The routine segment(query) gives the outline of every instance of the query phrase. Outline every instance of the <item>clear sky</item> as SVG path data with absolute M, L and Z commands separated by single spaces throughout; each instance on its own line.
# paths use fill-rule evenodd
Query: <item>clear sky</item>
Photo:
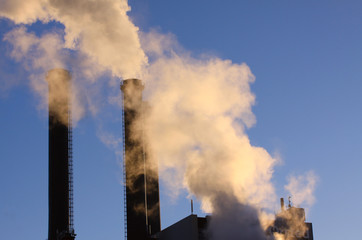
M 256 124 L 247 131 L 252 144 L 263 147 L 271 154 L 281 155 L 282 163 L 275 168 L 273 182 L 280 197 L 287 197 L 284 189 L 288 176 L 313 170 L 319 179 L 315 192 L 315 203 L 308 211 L 307 220 L 313 223 L 314 237 L 319 240 L 342 239 L 354 239 L 359 237 L 362 220 L 362 187 L 362 125 L 362 2 L 350 0 L 342 1 L 323 0 L 317 1 L 230 1 L 205 0 L 193 1 L 130 0 L 131 11 L 127 12 L 135 25 L 145 32 L 155 29 L 163 33 L 172 33 L 183 47 L 196 55 L 209 54 L 238 63 L 246 62 L 257 79 L 250 87 L 256 98 L 256 103 L 252 110 L 256 117 Z M 39 98 L 29 86 L 28 78 L 30 74 L 22 65 L 9 56 L 11 47 L 6 41 L 0 41 L 0 190 L 0 232 L 3 239 L 47 239 L 47 213 L 48 121 L 46 111 L 39 106 Z M 123 239 L 123 197 L 121 157 L 101 139 L 104 133 L 110 133 L 117 138 L 121 138 L 121 113 L 119 108 L 103 104 L 97 116 L 87 112 L 74 129 L 74 196 L 75 230 L 78 235 L 77 239 Z M 172 199 L 161 184 L 161 207 L 162 229 L 191 213 L 186 191 L 182 192 L 177 199 Z M 43 24 L 38 22 L 28 29 L 38 34 L 63 28 L 59 23 Z M 2 39 L 15 25 L 9 20 L 0 18 L 0 35 Z M 118 85 L 105 85 L 114 91 L 118 91 Z M 203 216 L 202 212 L 197 206 L 196 213 Z M 103 86 L 102 91 L 109 91 Z

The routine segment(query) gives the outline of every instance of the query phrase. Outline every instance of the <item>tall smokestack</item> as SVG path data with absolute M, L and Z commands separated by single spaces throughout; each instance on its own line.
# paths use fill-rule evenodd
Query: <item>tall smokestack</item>
M 121 89 L 123 93 L 123 99 L 124 151 L 125 191 L 126 228 L 125 233 L 127 240 L 140 240 L 147 239 L 153 234 L 160 231 L 159 189 L 158 186 L 158 174 L 157 167 L 150 164 L 149 155 L 145 152 L 146 146 L 144 140 L 143 117 L 148 108 L 142 100 L 142 92 L 144 88 L 141 80 L 135 79 L 127 79 L 122 82 Z
M 48 240 L 71 240 L 75 238 L 73 227 L 73 211 L 72 174 L 72 134 L 70 110 L 70 93 L 71 77 L 69 72 L 63 69 L 52 69 L 47 74 L 46 78 L 49 88 L 49 177 L 49 225 Z

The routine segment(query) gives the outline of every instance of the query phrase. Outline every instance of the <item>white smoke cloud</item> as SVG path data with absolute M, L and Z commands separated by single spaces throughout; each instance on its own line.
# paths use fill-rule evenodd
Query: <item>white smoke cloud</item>
M 246 63 L 238 64 L 212 56 L 192 57 L 190 53 L 181 48 L 172 34 L 165 35 L 152 31 L 142 35 L 142 45 L 148 55 L 152 57 L 148 69 L 144 76 L 147 80 L 145 94 L 152 108 L 146 122 L 148 127 L 146 135 L 154 153 L 160 164 L 160 174 L 166 184 L 170 184 L 170 191 L 178 192 L 175 188 L 186 188 L 188 192 L 200 200 L 204 211 L 212 213 L 210 232 L 216 240 L 225 235 L 227 239 L 267 239 L 263 232 L 272 222 L 273 217 L 270 213 L 275 209 L 277 197 L 272 182 L 272 177 L 275 165 L 281 162 L 279 154 L 273 157 L 262 147 L 252 146 L 245 130 L 255 125 L 255 118 L 251 109 L 255 102 L 255 97 L 249 88 L 255 78 Z M 289 188 L 296 193 L 302 190 L 293 183 Z
M 0 16 L 7 18 L 13 21 L 18 24 L 24 23 L 29 24 L 34 22 L 38 20 L 38 19 L 44 21 L 49 21 L 50 17 L 47 11 L 45 6 L 48 4 L 46 0 L 29 0 L 25 1 L 21 0 L 0 0 Z
M 0 3 L 0 17 L 5 17 L 10 19 L 17 23 L 31 24 L 38 20 L 45 22 L 52 20 L 59 22 L 63 24 L 65 33 L 64 38 L 66 48 L 77 50 L 86 55 L 94 61 L 108 69 L 110 69 L 114 75 L 121 77 L 138 77 L 142 69 L 147 63 L 147 58 L 140 46 L 138 35 L 138 29 L 130 20 L 127 13 L 130 9 L 126 0 L 99 0 L 95 1 L 83 0 L 74 1 L 62 0 L 38 0 L 24 1 L 2 0 Z
M 288 183 L 285 187 L 285 190 L 287 190 L 292 198 L 293 204 L 299 207 L 302 206 L 308 209 L 309 208 L 314 204 L 315 200 L 314 193 L 318 179 L 317 175 L 312 171 L 310 171 L 302 175 L 296 176 L 292 175 L 288 177 Z
M 72 71 L 73 87 L 72 91 L 73 105 L 73 122 L 75 125 L 84 114 L 86 110 L 96 115 L 101 104 L 103 83 L 97 81 L 103 74 L 121 77 L 139 76 L 142 70 L 147 65 L 147 58 L 140 46 L 138 35 L 138 29 L 129 19 L 127 13 L 130 9 L 126 0 L 112 0 L 92 1 L 84 0 L 78 1 L 56 0 L 39 0 L 23 1 L 1 0 L 0 5 L 0 17 L 7 18 L 19 24 L 27 24 L 14 29 L 5 35 L 4 40 L 11 44 L 12 48 L 11 55 L 16 61 L 21 62 L 30 73 L 30 85 L 41 98 L 40 109 L 47 109 L 47 84 L 45 80 L 46 72 L 53 68 L 65 68 Z M 39 20 L 45 23 L 52 21 L 60 22 L 64 28 L 39 36 L 28 31 L 28 26 Z M 108 94 L 115 97 L 114 91 Z M 111 79 L 115 85 L 115 77 Z
M 27 69 L 30 71 L 34 69 L 49 69 L 57 67 L 64 67 L 63 60 L 62 61 L 61 51 L 64 47 L 64 43 L 60 40 L 61 36 L 56 33 L 47 33 L 41 37 L 37 37 L 34 33 L 28 33 L 24 25 L 20 27 L 16 28 L 9 32 L 4 36 L 3 40 L 8 42 L 12 44 L 13 48 L 11 52 L 11 56 L 18 61 L 23 61 Z
M 3 40 L 11 43 L 13 47 L 10 55 L 15 59 L 22 62 L 24 66 L 30 73 L 29 79 L 31 87 L 41 99 L 39 107 L 42 111 L 48 109 L 48 84 L 45 79 L 46 72 L 51 69 L 58 68 L 65 68 L 67 59 L 69 58 L 68 53 L 63 50 L 64 46 L 64 41 L 60 40 L 62 39 L 61 34 L 56 32 L 44 34 L 43 36 L 39 37 L 32 33 L 27 33 L 25 26 L 20 26 L 7 33 L 4 37 Z M 72 116 L 75 124 L 85 113 L 84 104 L 80 102 L 82 94 L 78 94 L 78 89 L 74 86 L 71 94 L 72 104 Z M 67 88 L 63 88 L 59 87 L 55 93 L 60 99 L 68 94 Z M 65 114 L 63 107 L 59 105 L 59 115 L 61 116 Z

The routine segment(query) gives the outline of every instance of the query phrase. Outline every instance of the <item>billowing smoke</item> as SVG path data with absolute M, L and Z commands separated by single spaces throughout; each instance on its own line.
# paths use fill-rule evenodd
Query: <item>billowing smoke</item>
M 27 31 L 27 25 L 23 25 L 7 34 L 4 39 L 12 44 L 13 48 L 11 55 L 16 59 L 23 62 L 28 69 L 37 69 L 38 73 L 31 76 L 33 87 L 45 97 L 47 89 L 44 80 L 44 72 L 53 67 L 69 67 L 68 63 L 74 66 L 73 73 L 75 97 L 74 101 L 77 106 L 78 119 L 83 115 L 86 107 L 94 113 L 98 112 L 89 98 L 104 97 L 91 91 L 98 86 L 98 79 L 105 74 L 122 78 L 141 77 L 146 81 L 145 95 L 151 107 L 145 119 L 145 129 L 146 145 L 152 152 L 153 160 L 159 162 L 160 177 L 176 195 L 178 189 L 186 189 L 200 201 L 205 212 L 213 213 L 209 230 L 211 239 L 266 239 L 264 232 L 271 220 L 268 213 L 274 210 L 276 197 L 275 190 L 271 180 L 277 160 L 262 147 L 252 146 L 246 132 L 256 121 L 252 108 L 256 98 L 249 88 L 256 78 L 245 63 L 238 64 L 212 56 L 194 56 L 179 46 L 173 35 L 154 32 L 140 34 L 137 27 L 131 22 L 127 14 L 130 9 L 126 0 L 78 1 L 58 0 L 46 0 L 18 1 L 9 0 L 0 2 L 0 16 L 8 18 L 17 23 L 31 24 L 39 20 L 45 23 L 55 21 L 64 25 L 64 31 L 57 31 L 40 36 Z M 307 197 L 311 198 L 315 184 L 311 181 L 302 195 L 298 195 L 300 187 L 296 178 L 291 177 L 287 190 L 293 194 L 294 199 Z M 120 95 L 117 83 L 113 86 Z M 104 138 L 103 142 L 113 142 Z
M 100 89 L 99 84 L 95 80 L 105 73 L 120 77 L 139 77 L 143 68 L 147 65 L 147 58 L 141 48 L 138 33 L 138 29 L 130 20 L 127 13 L 130 9 L 126 0 L 100 0 L 94 1 L 82 0 L 78 1 L 56 0 L 41 0 L 21 1 L 5 0 L 0 2 L 0 17 L 7 18 L 21 25 L 5 35 L 4 40 L 10 43 L 13 47 L 11 55 L 15 60 L 23 62 L 25 67 L 31 72 L 30 78 L 32 88 L 42 97 L 42 107 L 47 106 L 47 87 L 44 79 L 46 71 L 53 68 L 66 68 L 72 70 L 72 79 L 78 78 L 73 85 L 73 95 L 74 123 L 84 115 L 85 107 L 93 113 L 97 112 L 97 102 L 89 98 L 89 94 L 96 95 L 97 90 L 84 94 L 84 89 Z M 38 21 L 45 23 L 59 22 L 64 26 L 64 30 L 55 30 L 40 36 L 28 31 L 27 27 Z
M 285 187 L 285 188 L 289 193 L 293 200 L 293 204 L 299 207 L 306 207 L 307 210 L 309 208 L 314 204 L 315 200 L 314 193 L 316 185 L 318 181 L 318 177 L 316 175 L 313 171 L 310 171 L 302 175 L 296 176 L 292 175 L 288 177 L 288 183 Z
M 209 227 L 208 236 L 210 240 L 226 239 L 235 240 L 241 239 L 250 240 L 256 240 L 267 239 L 264 229 L 261 226 L 257 209 L 250 205 L 239 201 L 233 196 L 229 196 L 224 194 L 218 194 L 215 199 L 211 200 L 214 208 L 210 223 Z
M 76 1 L 62 0 L 42 0 L 20 1 L 6 0 L 0 2 L 0 16 L 8 18 L 17 23 L 31 24 L 39 20 L 45 23 L 51 21 L 61 22 L 64 26 L 64 34 L 65 47 L 69 49 L 73 49 L 85 54 L 94 61 L 106 68 L 111 70 L 114 75 L 125 77 L 137 77 L 141 70 L 142 66 L 147 63 L 147 59 L 140 45 L 138 35 L 138 29 L 129 19 L 126 12 L 130 10 L 126 0 L 99 0 L 95 1 L 83 0 Z
M 247 64 L 234 64 L 230 61 L 212 57 L 193 58 L 170 38 L 152 32 L 145 37 L 146 42 L 158 42 L 151 39 L 162 39 L 160 45 L 147 46 L 146 52 L 156 59 L 148 68 L 146 93 L 152 109 L 147 119 L 148 130 L 147 135 L 155 155 L 160 164 L 160 175 L 164 178 L 169 178 L 165 182 L 174 184 L 169 189 L 185 188 L 202 202 L 203 209 L 207 212 L 213 212 L 211 224 L 219 227 L 211 227 L 213 236 L 217 239 L 226 232 L 233 233 L 234 237 L 226 239 L 234 239 L 242 237 L 246 239 L 265 239 L 259 217 L 259 210 L 263 207 L 272 209 L 276 198 L 274 188 L 271 182 L 273 170 L 276 161 L 265 149 L 251 145 L 245 129 L 252 126 L 256 120 L 251 110 L 255 97 L 250 90 L 250 85 L 255 79 Z M 221 221 L 226 224 L 220 226 Z M 230 231 L 229 227 L 236 231 Z

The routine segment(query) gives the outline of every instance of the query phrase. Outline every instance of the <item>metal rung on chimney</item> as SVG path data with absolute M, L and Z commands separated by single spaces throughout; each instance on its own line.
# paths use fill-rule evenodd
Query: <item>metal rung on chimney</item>
M 74 232 L 74 228 L 73 209 L 73 160 L 72 155 L 73 157 L 72 144 L 72 119 L 71 112 L 69 109 L 68 115 L 69 126 L 68 127 L 68 169 L 69 189 L 69 232 Z

